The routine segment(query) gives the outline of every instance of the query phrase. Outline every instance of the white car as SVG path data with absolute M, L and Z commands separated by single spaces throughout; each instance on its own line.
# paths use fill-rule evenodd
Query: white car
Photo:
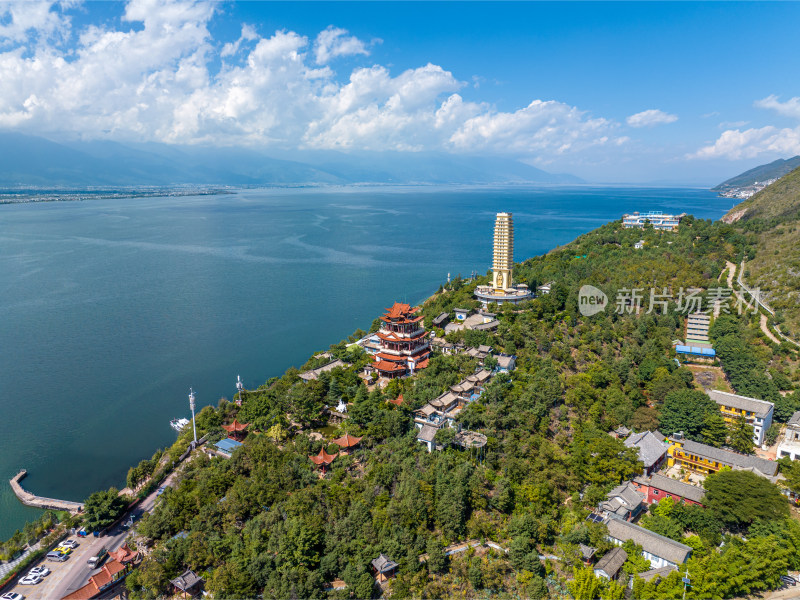
M 21 585 L 36 585 L 42 581 L 42 577 L 38 575 L 31 575 L 29 574 L 20 580 L 19 583 Z
M 60 546 L 68 548 L 73 549 L 77 548 L 79 544 L 75 541 L 71 540 L 65 540 L 60 543 Z
M 43 578 L 50 574 L 50 569 L 45 566 L 38 566 L 31 569 L 28 573 L 28 575 L 37 575 Z
M 1 595 L 0 596 L 0 600 L 24 600 L 24 596 L 21 594 L 12 592 L 8 592 Z

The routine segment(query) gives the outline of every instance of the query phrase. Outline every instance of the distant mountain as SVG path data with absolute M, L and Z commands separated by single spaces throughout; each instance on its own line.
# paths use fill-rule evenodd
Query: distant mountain
M 742 188 L 754 185 L 757 182 L 761 182 L 772 179 L 778 179 L 800 166 L 800 155 L 787 159 L 779 159 L 770 163 L 756 167 L 727 180 L 713 188 L 712 191 L 725 192 L 737 188 Z
M 442 154 L 385 152 L 347 154 L 336 152 L 294 151 L 277 158 L 264 152 L 245 148 L 218 148 L 156 144 L 124 144 L 108 141 L 72 141 L 59 143 L 39 137 L 13 133 L 0 133 L 0 186 L 60 186 L 67 187 L 147 185 L 151 186 L 198 185 L 256 185 L 390 183 L 402 184 L 425 183 L 454 184 L 529 183 L 562 184 L 582 183 L 582 179 L 566 174 L 552 174 L 512 159 L 460 156 Z

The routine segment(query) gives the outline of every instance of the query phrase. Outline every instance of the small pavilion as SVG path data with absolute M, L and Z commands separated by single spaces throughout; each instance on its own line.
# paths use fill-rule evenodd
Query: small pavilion
M 117 550 L 108 552 L 109 557 L 113 560 L 115 560 L 124 565 L 135 562 L 139 558 L 140 554 L 138 551 L 133 551 L 126 544 L 122 544 Z
M 359 437 L 351 436 L 348 432 L 345 435 L 339 438 L 334 439 L 333 443 L 337 444 L 342 450 L 342 454 L 347 454 L 350 449 L 356 447 L 364 437 Z
M 399 407 L 403 404 L 404 399 L 402 394 L 400 394 L 397 398 L 393 399 L 388 399 L 387 402 Z
M 228 431 L 229 437 L 237 441 L 241 441 L 245 437 L 247 433 L 246 431 L 249 426 L 249 424 L 240 423 L 234 418 L 233 422 L 227 425 L 222 425 L 223 430 Z
M 187 570 L 179 576 L 169 581 L 176 590 L 181 592 L 181 598 L 194 597 L 200 593 L 200 586 L 203 582 L 203 578 L 196 574 L 191 570 Z
M 379 583 L 383 583 L 395 575 L 399 565 L 381 553 L 378 558 L 371 561 L 372 566 L 376 573 L 376 578 Z
M 313 456 L 309 456 L 309 459 L 316 465 L 321 467 L 323 475 L 326 471 L 326 468 L 332 463 L 339 453 L 337 453 L 332 455 L 327 453 L 323 447 L 318 454 Z

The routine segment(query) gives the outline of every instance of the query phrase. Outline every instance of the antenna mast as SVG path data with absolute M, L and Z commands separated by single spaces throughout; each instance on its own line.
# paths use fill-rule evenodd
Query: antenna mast
M 189 403 L 192 415 L 193 434 L 194 438 L 193 447 L 197 445 L 196 427 L 195 418 L 196 398 L 192 388 L 190 388 Z

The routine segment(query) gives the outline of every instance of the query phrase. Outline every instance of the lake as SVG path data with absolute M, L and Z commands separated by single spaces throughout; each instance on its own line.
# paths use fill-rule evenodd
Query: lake
M 5 539 L 40 512 L 20 505 L 6 481 L 22 467 L 29 471 L 24 487 L 39 495 L 81 501 L 94 490 L 123 485 L 128 468 L 176 439 L 168 420 L 189 415 L 187 394 L 193 386 L 200 406 L 234 395 L 237 374 L 251 389 L 361 328 L 368 329 L 372 320 L 395 301 L 416 303 L 433 293 L 449 274 L 485 273 L 490 268 L 494 217 L 500 211 L 514 212 L 516 260 L 543 253 L 627 212 L 663 209 L 717 220 L 732 203 L 706 190 L 579 187 L 411 187 L 268 188 L 215 196 L 161 197 L 1 205 L 0 217 L 0 539 Z

